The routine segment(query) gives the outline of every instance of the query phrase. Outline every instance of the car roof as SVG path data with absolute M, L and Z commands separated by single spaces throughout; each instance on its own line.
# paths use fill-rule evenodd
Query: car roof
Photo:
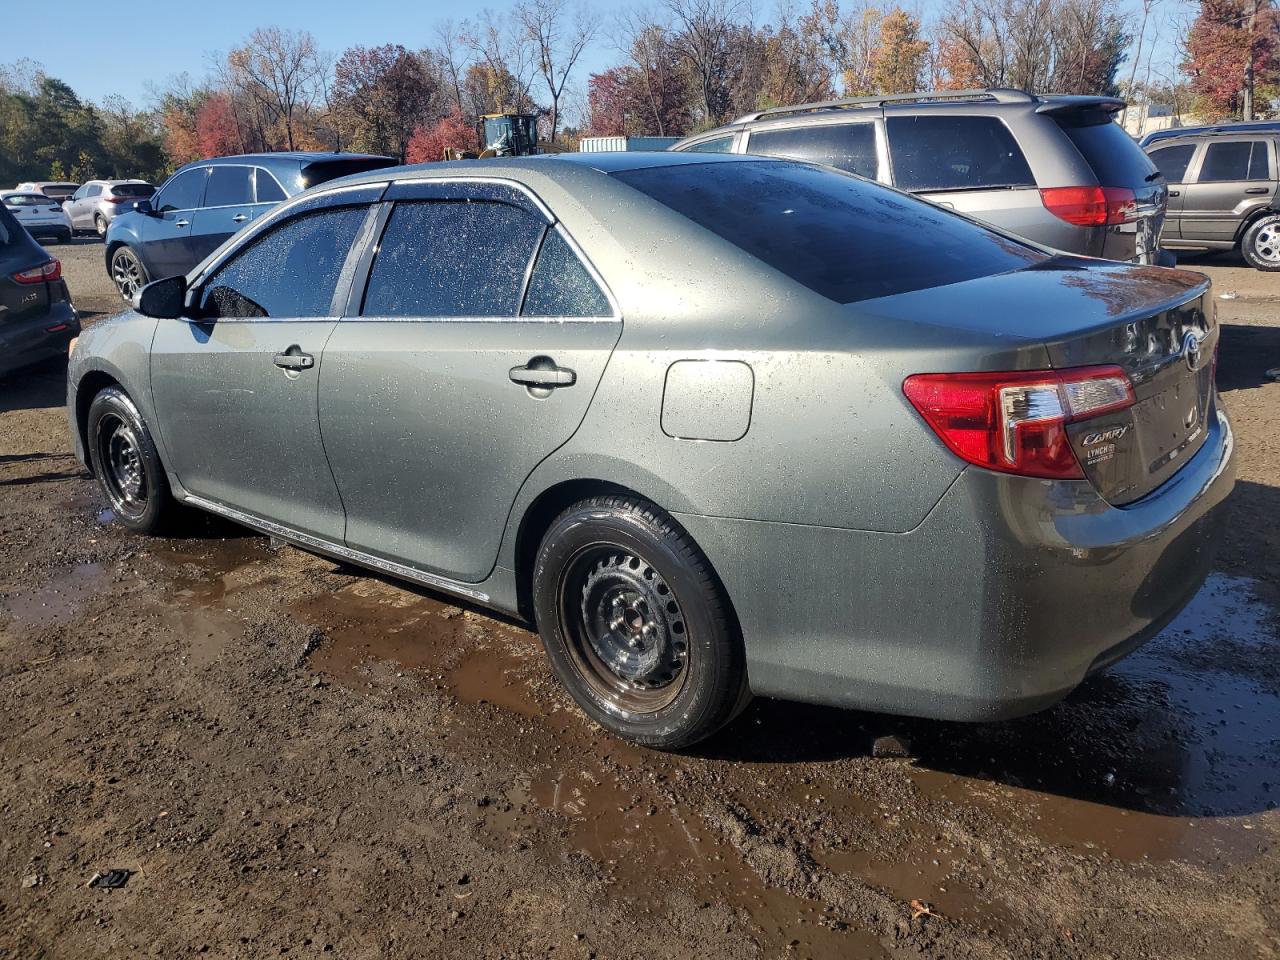
M 293 160 L 306 163 L 312 163 L 331 160 L 372 159 L 391 159 L 382 155 L 326 151 L 274 151 L 270 152 L 249 153 L 216 157 L 192 162 L 188 166 L 227 164 L 258 161 L 285 160 Z

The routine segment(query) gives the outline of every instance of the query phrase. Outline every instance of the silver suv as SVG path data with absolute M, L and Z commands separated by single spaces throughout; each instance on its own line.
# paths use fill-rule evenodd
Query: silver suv
M 1172 266 L 1174 257 L 1157 247 L 1167 203 L 1167 187 L 1158 170 L 1113 119 L 1125 101 L 1099 96 L 1037 96 L 1009 88 L 842 99 L 775 108 L 748 114 L 725 126 L 680 141 L 672 150 L 761 154 L 821 163 L 888 184 L 1052 248 L 1106 259 Z
M 108 227 L 118 214 L 131 210 L 136 201 L 149 199 L 157 189 L 147 181 L 134 179 L 130 180 L 92 180 L 79 187 L 63 207 L 71 219 L 73 230 L 77 232 L 93 230 L 100 237 L 104 237 Z

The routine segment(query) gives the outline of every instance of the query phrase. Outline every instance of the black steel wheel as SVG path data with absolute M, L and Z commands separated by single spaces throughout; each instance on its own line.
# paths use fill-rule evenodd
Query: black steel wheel
M 152 436 L 132 400 L 118 387 L 108 387 L 98 393 L 90 406 L 86 426 L 87 451 L 95 477 L 117 519 L 126 526 L 139 532 L 156 533 L 171 520 L 176 508 Z
M 663 749 L 677 749 L 706 738 L 728 722 L 748 701 L 742 644 L 722 589 L 705 556 L 668 513 L 635 498 L 612 496 L 587 500 L 568 509 L 553 522 L 542 540 L 534 571 L 534 605 L 541 634 L 557 676 L 588 715 L 612 732 L 638 743 Z

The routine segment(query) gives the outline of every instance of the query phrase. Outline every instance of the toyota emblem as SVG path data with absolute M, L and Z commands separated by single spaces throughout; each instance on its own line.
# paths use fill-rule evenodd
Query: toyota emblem
M 1188 332 L 1183 341 L 1183 356 L 1189 370 L 1195 372 L 1200 366 L 1202 357 L 1201 346 L 1201 339 L 1195 332 Z

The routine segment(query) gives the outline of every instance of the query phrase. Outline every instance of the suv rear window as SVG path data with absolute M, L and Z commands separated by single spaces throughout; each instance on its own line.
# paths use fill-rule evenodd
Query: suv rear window
M 987 116 L 924 115 L 920 116 L 889 116 L 886 121 L 895 185 L 901 189 L 919 192 L 1034 187 L 1036 183 L 1020 147 L 1009 129 L 998 118 Z
M 1101 186 L 1140 189 L 1155 180 L 1159 173 L 1155 165 L 1123 128 L 1112 120 L 1110 113 L 1093 112 L 1055 117 L 1060 126 L 1093 170 Z
M 155 187 L 148 183 L 122 183 L 113 185 L 110 189 L 113 195 L 119 197 L 146 198 L 151 196 L 155 191 Z
M 747 146 L 747 153 L 807 161 L 827 165 L 872 179 L 876 177 L 877 165 L 874 125 L 870 123 L 808 126 L 754 131 L 750 134 Z
M 1015 270 L 1046 258 L 1040 252 L 930 204 L 838 172 L 785 161 L 758 161 L 641 168 L 611 174 L 817 293 L 843 304 L 944 285 Z

